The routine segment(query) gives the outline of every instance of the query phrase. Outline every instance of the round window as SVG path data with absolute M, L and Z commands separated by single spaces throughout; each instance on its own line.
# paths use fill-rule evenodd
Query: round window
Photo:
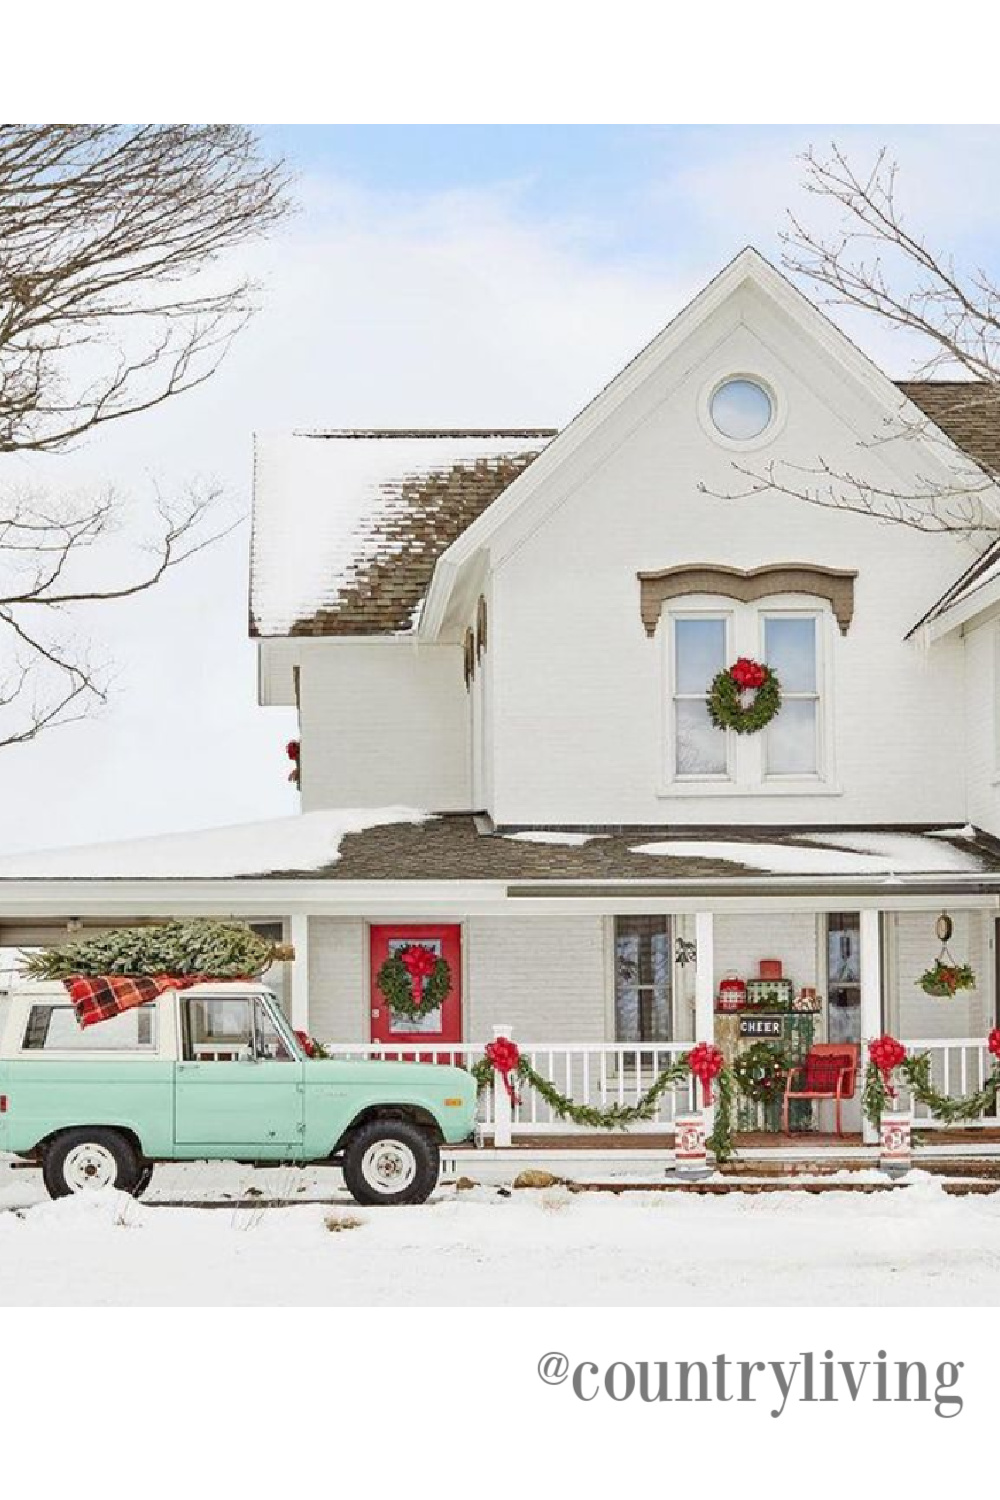
M 771 423 L 773 415 L 772 401 L 766 390 L 759 384 L 749 379 L 735 378 L 723 382 L 715 391 L 710 400 L 710 412 L 713 423 L 722 435 L 733 441 L 749 441 L 761 435 Z

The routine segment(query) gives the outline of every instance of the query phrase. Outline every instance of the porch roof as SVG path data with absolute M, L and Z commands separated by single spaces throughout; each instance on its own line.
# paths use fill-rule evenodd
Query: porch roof
M 935 888 L 1000 891 L 1000 841 L 971 826 L 899 826 L 778 828 L 737 826 L 682 828 L 668 826 L 526 827 L 494 829 L 486 819 L 469 814 L 429 814 L 406 808 L 319 811 L 265 822 L 105 844 L 0 857 L 0 893 L 16 885 L 69 881 L 77 885 L 182 881 L 241 883 L 313 882 L 364 885 L 446 882 L 505 884 L 550 890 L 636 884 L 689 890 L 699 884 L 810 891 L 836 886 L 894 891 Z

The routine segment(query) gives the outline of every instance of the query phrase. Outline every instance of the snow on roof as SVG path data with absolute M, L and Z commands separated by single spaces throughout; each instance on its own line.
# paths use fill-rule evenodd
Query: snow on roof
M 972 853 L 957 849 L 940 839 L 918 834 L 864 832 L 857 835 L 846 831 L 826 834 L 794 834 L 802 843 L 777 843 L 728 840 L 662 840 L 634 846 L 632 853 L 678 858 L 697 857 L 726 861 L 775 874 L 810 875 L 891 875 L 954 873 L 977 873 L 983 869 L 982 861 Z
M 316 811 L 273 820 L 65 849 L 23 853 L 0 858 L 0 879 L 37 878 L 220 878 L 318 870 L 338 861 L 341 840 L 347 835 L 390 824 L 417 824 L 432 818 L 431 814 L 404 806 L 372 809 L 341 809 Z
M 255 441 L 253 523 L 251 554 L 251 630 L 256 635 L 368 633 L 410 629 L 438 555 L 542 449 L 554 434 L 548 429 L 520 431 L 302 432 L 258 436 Z

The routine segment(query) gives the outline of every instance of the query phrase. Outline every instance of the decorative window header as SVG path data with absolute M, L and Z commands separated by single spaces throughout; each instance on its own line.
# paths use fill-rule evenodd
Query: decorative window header
M 718 595 L 749 603 L 776 594 L 804 594 L 825 599 L 830 603 L 842 634 L 846 634 L 853 617 L 856 571 L 827 568 L 819 565 L 786 563 L 769 565 L 747 571 L 723 566 L 698 564 L 640 573 L 640 612 L 647 635 L 654 636 L 664 602 L 690 594 Z

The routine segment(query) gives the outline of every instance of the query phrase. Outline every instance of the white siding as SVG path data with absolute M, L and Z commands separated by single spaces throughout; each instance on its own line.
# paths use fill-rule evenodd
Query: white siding
M 905 634 L 970 560 L 971 548 L 953 536 L 934 536 L 811 505 L 773 492 L 746 499 L 714 498 L 698 489 L 732 493 L 747 484 L 732 467 L 734 456 L 705 432 L 698 415 L 699 396 L 714 373 L 726 368 L 759 372 L 781 393 L 785 425 L 768 447 L 735 457 L 746 465 L 814 464 L 818 452 L 835 467 L 865 464 L 887 488 L 905 486 L 922 457 L 913 439 L 870 449 L 862 461 L 859 443 L 878 421 L 867 402 L 812 345 L 765 310 L 749 304 L 726 336 L 715 323 L 692 343 L 684 373 L 661 370 L 657 400 L 647 392 L 643 409 L 624 410 L 552 479 L 546 518 L 512 518 L 493 541 L 495 781 L 492 812 L 499 823 L 864 823 L 965 820 L 965 796 L 959 749 L 963 708 L 961 640 L 949 637 L 925 651 Z M 637 572 L 685 564 L 720 563 L 746 569 L 777 562 L 810 562 L 858 572 L 853 623 L 844 637 L 831 617 L 833 784 L 789 795 L 784 790 L 666 788 L 663 716 L 664 622 L 650 640 L 640 618 Z
M 760 959 L 780 959 L 785 976 L 791 979 L 797 992 L 803 986 L 820 987 L 823 982 L 817 972 L 818 944 L 817 925 L 822 919 L 810 913 L 785 913 L 778 919 L 762 918 L 758 915 L 716 915 L 714 927 L 715 987 L 727 972 L 734 972 L 744 979 L 758 975 Z
M 998 663 L 1000 659 L 1000 622 L 995 618 L 969 631 L 964 638 L 965 740 L 965 770 L 967 790 L 966 816 L 969 821 L 992 833 L 1000 835 L 1000 759 L 998 755 Z
M 326 641 L 320 650 L 310 641 L 300 664 L 300 734 L 302 746 L 302 811 L 331 807 L 412 806 L 435 811 L 466 810 L 470 804 L 468 727 L 469 712 L 460 647 L 448 645 L 424 645 L 406 641 Z

